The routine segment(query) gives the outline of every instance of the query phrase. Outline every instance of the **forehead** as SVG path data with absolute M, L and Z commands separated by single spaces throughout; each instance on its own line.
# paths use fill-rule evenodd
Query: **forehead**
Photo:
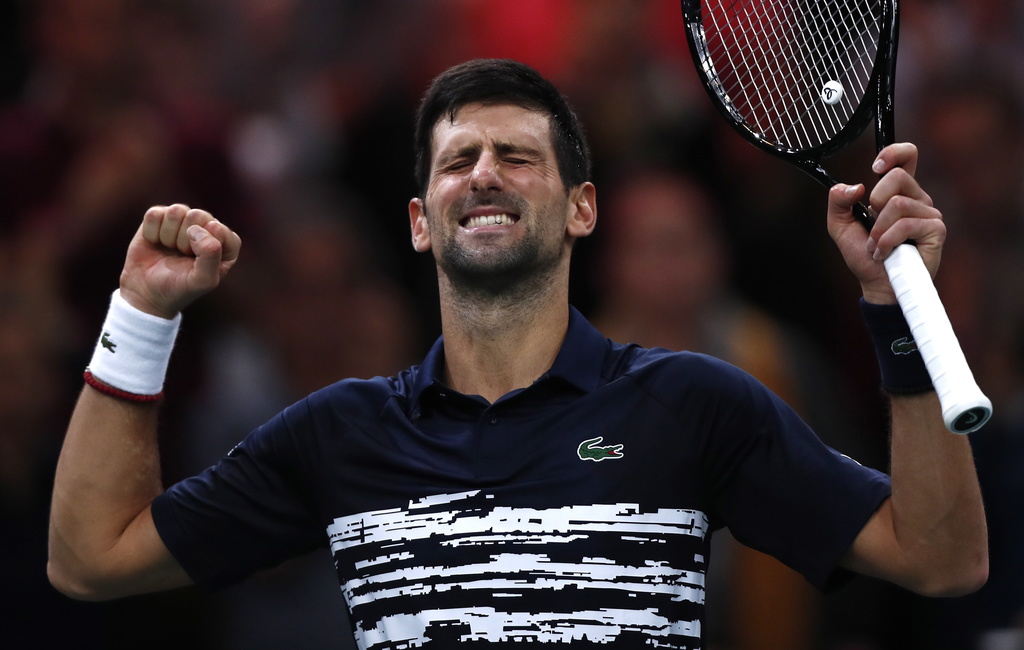
M 550 118 L 544 111 L 506 104 L 495 105 L 472 103 L 459 109 L 451 120 L 444 116 L 434 125 L 433 134 L 435 155 L 442 152 L 469 147 L 480 147 L 490 144 L 511 145 L 545 151 L 553 151 Z

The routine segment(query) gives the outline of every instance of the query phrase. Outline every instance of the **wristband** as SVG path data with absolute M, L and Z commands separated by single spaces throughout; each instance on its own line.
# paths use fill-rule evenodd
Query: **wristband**
M 873 343 L 880 370 L 882 389 L 890 394 L 909 395 L 926 393 L 934 390 L 931 378 L 908 325 L 899 305 L 882 305 L 870 303 L 861 298 L 860 302 L 862 315 Z
M 170 357 L 181 320 L 181 314 L 170 320 L 143 312 L 135 308 L 122 298 L 118 289 L 113 293 L 108 313 L 91 360 L 84 374 L 85 382 L 102 393 L 128 400 L 146 402 L 160 399 Z

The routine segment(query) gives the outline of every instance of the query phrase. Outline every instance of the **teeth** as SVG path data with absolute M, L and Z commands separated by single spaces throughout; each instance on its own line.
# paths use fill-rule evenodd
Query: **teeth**
M 498 215 L 490 215 L 474 217 L 467 220 L 465 227 L 470 228 L 494 225 L 510 225 L 514 222 L 513 218 L 506 214 L 500 214 Z

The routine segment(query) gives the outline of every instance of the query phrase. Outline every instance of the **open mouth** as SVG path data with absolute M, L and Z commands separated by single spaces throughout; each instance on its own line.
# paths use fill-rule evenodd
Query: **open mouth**
M 504 226 L 511 225 L 517 222 L 519 218 L 516 214 L 501 213 L 503 214 L 496 214 L 472 216 L 467 217 L 460 221 L 460 226 L 468 229 L 489 226 Z

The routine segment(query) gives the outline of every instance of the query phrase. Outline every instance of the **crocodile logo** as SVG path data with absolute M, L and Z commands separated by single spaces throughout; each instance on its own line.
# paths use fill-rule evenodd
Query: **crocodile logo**
M 110 333 L 108 332 L 103 332 L 100 343 L 101 343 L 102 347 L 108 350 L 112 353 L 115 353 L 115 348 L 118 346 L 109 339 Z
M 897 355 L 908 355 L 918 350 L 918 348 L 915 341 L 908 337 L 903 337 L 894 341 L 891 345 L 892 352 Z
M 603 437 L 599 436 L 583 441 L 578 448 L 578 457 L 582 460 L 591 460 L 597 462 L 608 459 L 618 459 L 624 457 L 621 451 L 624 445 L 620 444 L 604 446 L 598 446 L 599 443 L 603 441 Z

